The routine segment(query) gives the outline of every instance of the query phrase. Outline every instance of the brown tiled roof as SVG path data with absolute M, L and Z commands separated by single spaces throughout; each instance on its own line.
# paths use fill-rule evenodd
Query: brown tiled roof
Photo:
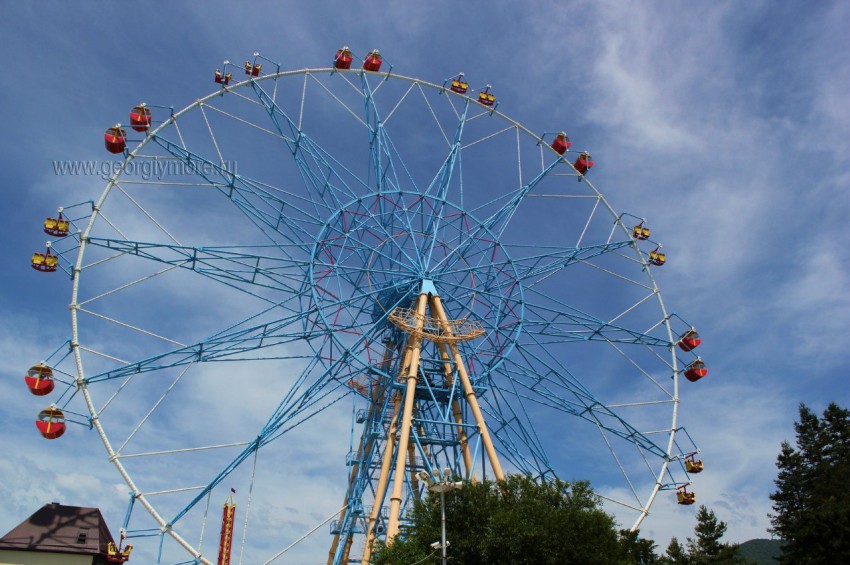
M 0 538 L 0 549 L 6 549 L 24 551 L 37 551 L 106 556 L 108 543 L 114 540 L 99 509 L 73 506 L 65 506 L 58 503 L 51 503 L 45 505 L 16 527 Z

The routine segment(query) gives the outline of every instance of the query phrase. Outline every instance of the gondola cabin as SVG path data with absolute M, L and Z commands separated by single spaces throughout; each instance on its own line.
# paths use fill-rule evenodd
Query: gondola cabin
M 218 68 L 215 72 L 214 79 L 216 83 L 221 84 L 225 86 L 229 85 L 230 81 L 232 77 L 232 73 L 228 72 L 229 73 L 223 74 Z
M 467 92 L 469 85 L 464 79 L 464 76 L 461 72 L 456 78 L 451 81 L 450 90 L 457 93 L 461 94 L 465 94 Z
M 638 240 L 645 240 L 649 239 L 650 235 L 650 229 L 644 226 L 642 222 L 633 228 L 633 239 Z
M 574 164 L 575 169 L 579 172 L 580 175 L 585 175 L 589 169 L 593 167 L 594 163 L 589 153 L 585 151 L 581 153 L 577 159 Z
M 657 248 L 649 253 L 649 263 L 655 266 L 663 266 L 666 262 L 666 254 L 661 251 Z
M 690 351 L 701 345 L 701 339 L 697 331 L 693 328 L 691 328 L 681 336 L 678 342 L 678 346 L 684 351 Z
M 687 366 L 685 370 L 685 377 L 691 382 L 695 382 L 706 376 L 708 372 L 708 369 L 702 360 L 698 358 Z
M 693 454 L 686 459 L 685 464 L 686 470 L 688 473 L 695 474 L 702 472 L 704 468 L 703 460 L 695 460 Z
M 556 137 L 551 146 L 557 153 L 561 155 L 565 154 L 567 150 L 571 147 L 571 142 L 569 138 L 565 132 L 560 132 Z
M 262 68 L 262 64 L 253 64 L 249 61 L 246 61 L 244 66 L 245 70 L 245 74 L 249 75 L 253 77 L 258 77 L 260 73 Z
M 696 496 L 694 492 L 688 492 L 685 485 L 678 490 L 677 495 L 678 504 L 683 505 L 693 505 L 696 501 Z
M 58 237 L 62 237 L 67 236 L 69 232 L 70 222 L 64 218 L 60 211 L 58 218 L 49 217 L 44 220 L 44 231 L 46 234 Z
M 361 378 L 353 377 L 347 381 L 347 385 L 353 390 L 365 397 L 369 397 L 369 387 L 368 380 Z
M 30 368 L 25 376 L 25 381 L 28 388 L 33 395 L 40 396 L 46 395 L 53 391 L 55 386 L 52 369 L 48 366 L 43 364 L 39 364 Z
M 105 145 L 106 149 L 111 153 L 116 154 L 122 153 L 126 147 L 126 131 L 118 126 L 114 126 L 107 129 L 104 135 Z
M 350 69 L 353 60 L 353 56 L 350 50 L 347 46 L 345 46 L 338 50 L 334 58 L 334 68 L 339 69 Z
M 58 256 L 52 254 L 50 247 L 48 247 L 45 253 L 36 252 L 32 255 L 31 262 L 32 269 L 42 272 L 56 272 L 58 265 Z
M 110 541 L 107 547 L 107 561 L 110 563 L 124 563 L 128 561 L 133 548 L 133 544 L 128 544 L 122 548 L 122 545 L 125 538 L 123 533 L 122 533 L 120 542 L 117 548 L 114 542 Z
M 363 69 L 367 71 L 371 71 L 375 72 L 379 71 L 382 63 L 382 58 L 378 50 L 373 50 L 367 54 L 367 56 L 363 63 Z
M 145 132 L 150 128 L 152 121 L 152 117 L 151 110 L 144 103 L 133 108 L 130 113 L 130 122 L 132 129 L 138 132 Z
M 63 412 L 57 408 L 45 408 L 40 412 L 36 421 L 36 427 L 44 438 L 49 439 L 56 439 L 64 434 L 66 426 Z
M 479 93 L 478 100 L 479 103 L 485 106 L 490 107 L 494 106 L 496 99 L 494 94 L 490 91 L 488 86 L 485 90 Z

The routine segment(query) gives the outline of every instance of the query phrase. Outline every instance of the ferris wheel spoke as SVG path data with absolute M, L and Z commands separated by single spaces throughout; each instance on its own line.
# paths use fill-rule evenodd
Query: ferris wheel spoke
M 229 330 L 213 336 L 202 341 L 170 350 L 140 361 L 128 363 L 118 368 L 106 371 L 86 378 L 86 383 L 94 383 L 162 369 L 168 367 L 177 367 L 192 363 L 222 361 L 274 359 L 299 359 L 312 358 L 312 355 L 291 353 L 286 351 L 276 353 L 272 351 L 263 355 L 258 352 L 301 341 L 310 342 L 327 337 L 331 330 L 321 327 L 313 318 L 318 314 L 313 309 L 291 315 L 286 318 Z
M 566 412 L 600 426 L 609 433 L 627 441 L 641 449 L 659 457 L 665 457 L 666 451 L 660 446 L 597 398 L 557 359 L 548 354 L 545 348 L 536 347 L 525 344 L 517 344 L 516 351 L 523 360 L 522 365 L 509 361 L 500 366 L 499 374 L 513 381 L 519 392 L 519 398 Z
M 301 291 L 310 266 L 309 262 L 288 257 L 287 246 L 282 245 L 205 247 L 194 247 L 102 238 L 88 238 L 87 243 L 92 246 L 105 248 L 123 254 L 136 256 L 149 260 L 190 270 L 209 278 L 230 284 L 241 283 L 237 288 L 250 293 L 249 287 L 260 287 L 288 293 L 296 293 Z M 276 257 L 272 253 L 283 251 L 283 257 Z M 302 250 L 297 246 L 296 251 Z
M 318 216 L 322 216 L 322 209 L 336 210 L 342 207 L 343 203 L 357 198 L 358 192 L 336 171 L 341 170 L 350 177 L 356 187 L 363 188 L 369 185 L 336 159 L 305 132 L 301 123 L 292 119 L 258 83 L 252 83 L 252 87 L 259 101 L 266 110 L 274 127 L 280 134 L 300 171 L 303 183 L 315 207 L 314 213 Z M 302 105 L 306 92 L 306 88 L 302 94 Z
M 447 207 L 447 199 L 450 185 L 455 177 L 454 173 L 456 162 L 460 155 L 461 143 L 468 107 L 466 106 L 461 117 L 458 121 L 457 128 L 453 138 L 450 152 L 431 184 L 425 191 L 425 195 L 432 195 L 437 202 L 438 209 L 430 217 L 424 232 L 429 235 L 430 244 L 428 249 L 423 251 L 426 264 L 430 264 L 431 260 Z
M 417 196 L 413 205 L 401 206 L 402 216 L 385 214 L 384 201 L 380 202 L 379 215 L 387 232 L 394 232 L 394 222 L 400 218 L 406 223 L 401 229 L 407 229 L 413 238 L 420 240 L 416 246 L 421 256 L 425 257 L 423 263 L 427 264 L 434 242 L 428 242 L 429 237 L 437 233 L 446 203 L 446 197 L 451 183 L 456 162 L 460 154 L 460 142 L 466 118 L 466 108 L 459 116 L 453 142 L 449 143 L 449 151 L 427 188 L 420 192 L 416 181 L 400 152 L 391 139 L 386 126 L 388 120 L 382 118 L 366 76 L 361 76 L 362 94 L 366 105 L 367 121 L 370 132 L 370 168 L 379 194 L 397 193 L 396 200 L 403 198 L 401 191 L 407 190 L 401 181 L 402 175 Z M 419 89 L 434 120 L 442 133 L 442 127 L 418 82 L 414 82 Z M 411 92 L 412 84 L 401 97 L 389 113 L 389 119 Z M 433 208 L 424 213 L 416 208 L 421 208 L 425 204 Z
M 296 312 L 284 318 L 247 326 L 250 319 L 227 330 L 194 344 L 180 347 L 134 363 L 128 363 L 121 367 L 88 377 L 85 382 L 94 383 L 196 362 L 233 361 L 247 359 L 312 359 L 312 355 L 298 355 L 285 352 L 259 355 L 258 351 L 270 349 L 301 341 L 311 344 L 315 352 L 326 344 L 333 333 L 355 335 L 356 339 L 343 354 L 343 358 L 352 359 L 353 352 L 371 337 L 376 337 L 382 330 L 373 328 L 372 333 L 363 332 L 357 322 L 357 312 L 371 302 L 371 297 L 387 290 L 380 288 L 361 295 L 323 301 L 323 309 L 337 312 L 348 311 L 348 316 L 335 320 L 331 328 L 318 322 L 319 311 L 314 308 Z M 254 317 L 259 317 L 274 310 L 276 305 Z M 331 360 L 336 362 L 338 356 L 331 356 Z M 316 359 L 324 359 L 319 354 Z M 320 345 L 313 344 L 317 339 Z
M 378 122 L 370 133 L 370 171 L 374 178 L 376 191 L 380 193 L 390 193 L 402 190 L 411 190 L 418 193 L 419 191 L 417 184 L 388 133 L 384 123 Z M 404 174 L 405 182 L 410 186 L 405 186 L 399 175 L 399 168 Z
M 319 364 L 319 358 L 315 357 L 311 359 L 273 415 L 257 436 L 206 485 L 198 493 L 194 498 L 168 522 L 174 525 L 200 502 L 204 500 L 209 492 L 235 471 L 240 465 L 253 456 L 264 446 L 276 440 L 334 404 L 349 394 L 351 391 L 335 380 L 333 373 L 339 366 L 347 361 L 344 356 L 334 363 L 330 364 L 317 374 L 310 378 Z M 309 385 L 303 386 L 309 381 Z
M 534 178 L 511 193 L 501 195 L 479 206 L 475 211 L 488 209 L 496 205 L 498 209 L 467 234 L 465 238 L 459 243 L 452 255 L 452 262 L 449 266 L 450 269 L 475 246 L 482 241 L 488 241 L 493 243 L 501 241 L 502 235 L 522 203 L 533 189 L 550 176 L 554 175 L 553 171 L 559 166 L 563 166 L 563 160 L 558 159 L 543 168 Z M 618 243 L 609 244 L 614 246 L 610 249 L 617 249 Z M 627 241 L 624 245 L 632 243 Z M 583 246 L 576 249 L 584 249 Z M 448 261 L 448 257 L 442 261 Z
M 524 251 L 539 250 L 541 246 L 510 246 L 502 244 L 500 231 L 504 229 L 527 191 L 536 181 L 532 182 L 517 193 L 510 203 L 481 224 L 462 234 L 453 249 L 436 266 L 447 272 L 455 269 L 460 262 L 467 261 L 467 256 L 478 256 L 481 260 L 492 261 L 501 266 L 506 266 L 493 256 L 488 257 L 481 253 L 481 249 L 489 249 L 493 254 L 499 246 L 503 246 L 507 249 Z M 633 244 L 630 240 L 597 245 L 574 247 L 549 247 L 545 253 L 533 255 L 526 258 L 516 258 L 507 261 L 511 263 L 522 261 L 526 262 L 537 260 L 533 267 L 543 269 L 547 258 L 555 262 L 554 266 L 562 265 L 573 255 L 573 260 L 586 250 L 599 250 L 603 253 Z M 523 279 L 535 275 L 531 267 L 526 267 Z M 536 179 L 542 179 L 543 172 Z
M 489 389 L 490 394 L 482 395 L 482 409 L 487 416 L 487 420 L 492 423 L 489 429 L 504 447 L 510 461 L 525 473 L 542 477 L 554 473 L 551 464 L 540 439 L 527 413 L 524 405 L 513 400 L 517 394 L 516 390 L 504 390 L 500 387 L 493 385 Z
M 370 134 L 370 174 L 374 176 L 375 188 L 379 196 L 376 213 L 377 225 L 394 241 L 393 234 L 399 230 L 407 232 L 408 236 L 414 243 L 415 249 L 420 249 L 424 246 L 421 226 L 416 225 L 416 217 L 422 215 L 416 213 L 416 208 L 424 205 L 422 197 L 418 192 L 415 181 L 392 143 L 383 124 L 378 120 Z M 404 193 L 396 171 L 396 162 L 406 172 L 412 191 L 414 202 L 410 203 L 404 202 L 409 196 Z M 404 255 L 408 255 L 407 251 L 394 242 L 397 251 Z M 421 254 L 410 258 L 421 264 Z
M 352 392 L 349 382 L 367 366 L 358 357 L 356 352 L 370 340 L 376 341 L 383 330 L 374 326 L 368 331 L 362 333 L 354 343 L 344 349 L 340 349 L 338 355 L 318 354 L 309 361 L 272 414 L 258 437 L 259 446 L 272 442 L 297 425 L 333 404 Z M 329 333 L 324 340 L 324 347 L 332 346 L 336 340 Z M 293 423 L 296 417 L 306 413 L 307 415 Z M 375 367 L 368 365 L 370 371 L 377 371 Z
M 497 246 L 495 242 L 477 241 L 470 243 L 461 243 L 458 247 L 466 251 L 464 256 L 456 248 L 443 260 L 451 262 L 441 271 L 452 276 L 441 282 L 444 286 L 453 280 L 475 279 L 477 283 L 474 290 L 470 288 L 461 292 L 491 297 L 498 301 L 500 296 L 513 293 L 518 284 L 528 291 L 532 290 L 538 283 L 570 266 L 578 264 L 593 264 L 594 259 L 633 244 L 629 241 L 616 242 L 572 248 L 558 247 L 544 247 L 545 252 L 521 256 L 530 251 L 539 252 L 542 246 L 504 246 L 506 250 L 510 251 L 513 257 L 497 258 L 496 254 Z M 489 269 L 480 268 L 486 263 Z
M 391 153 L 392 145 L 386 133 L 385 125 L 381 118 L 379 110 L 375 103 L 372 90 L 365 73 L 361 73 L 361 92 L 364 100 L 366 112 L 366 121 L 369 131 L 370 165 L 370 174 L 374 176 L 375 187 L 378 193 L 400 188 L 392 162 Z
M 626 240 L 607 243 L 577 247 L 521 246 L 505 246 L 515 256 L 510 260 L 517 273 L 517 279 L 527 287 L 533 286 L 563 269 L 579 263 L 590 264 L 592 260 L 601 256 L 632 245 L 632 241 Z M 543 252 L 525 256 L 521 255 L 529 251 L 538 251 L 543 248 Z
M 539 184 L 547 178 L 554 169 L 560 165 L 563 166 L 563 161 L 559 158 L 547 166 L 530 181 L 518 188 L 508 202 L 503 205 L 499 209 L 486 219 L 482 223 L 481 229 L 485 230 L 494 234 L 497 239 L 499 239 L 517 210 L 528 194 Z
M 545 297 L 531 290 L 527 294 L 535 295 L 542 301 L 536 304 L 533 298 L 526 298 L 525 305 L 527 314 L 523 322 L 523 330 L 534 334 L 542 341 L 551 341 L 555 343 L 569 341 L 602 341 L 611 343 L 638 344 L 667 349 L 672 345 L 667 338 L 654 336 L 644 332 L 632 329 L 592 316 L 551 297 Z
M 155 134 L 152 139 L 161 147 L 175 158 L 184 162 L 192 172 L 231 200 L 271 241 L 275 241 L 282 236 L 288 244 L 299 246 L 305 253 L 309 252 L 314 234 L 323 223 L 318 216 L 307 212 L 295 204 L 297 198 L 288 198 L 291 194 L 274 188 L 281 196 L 274 195 L 269 186 L 240 175 L 226 167 L 204 158 Z M 218 178 L 213 177 L 210 172 L 214 173 Z

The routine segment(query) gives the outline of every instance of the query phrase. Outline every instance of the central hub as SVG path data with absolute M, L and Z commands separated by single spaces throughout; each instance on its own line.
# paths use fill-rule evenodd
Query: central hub
M 345 347 L 356 349 L 359 337 L 370 333 L 374 338 L 387 327 L 387 314 L 397 307 L 409 308 L 420 293 L 439 295 L 449 316 L 481 322 L 486 332 L 474 347 L 487 349 L 493 358 L 503 354 L 512 346 L 520 329 L 522 291 L 514 265 L 494 234 L 470 214 L 452 203 L 433 199 L 418 193 L 399 192 L 379 193 L 350 202 L 328 218 L 317 239 L 312 256 L 311 277 L 313 300 L 323 323 Z

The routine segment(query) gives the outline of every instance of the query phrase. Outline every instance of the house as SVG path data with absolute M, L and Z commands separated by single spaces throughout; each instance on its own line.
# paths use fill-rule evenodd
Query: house
M 45 505 L 20 524 L 0 538 L 0 565 L 108 565 L 116 561 L 108 561 L 109 543 L 115 543 L 99 509 L 64 505 L 54 502 Z

